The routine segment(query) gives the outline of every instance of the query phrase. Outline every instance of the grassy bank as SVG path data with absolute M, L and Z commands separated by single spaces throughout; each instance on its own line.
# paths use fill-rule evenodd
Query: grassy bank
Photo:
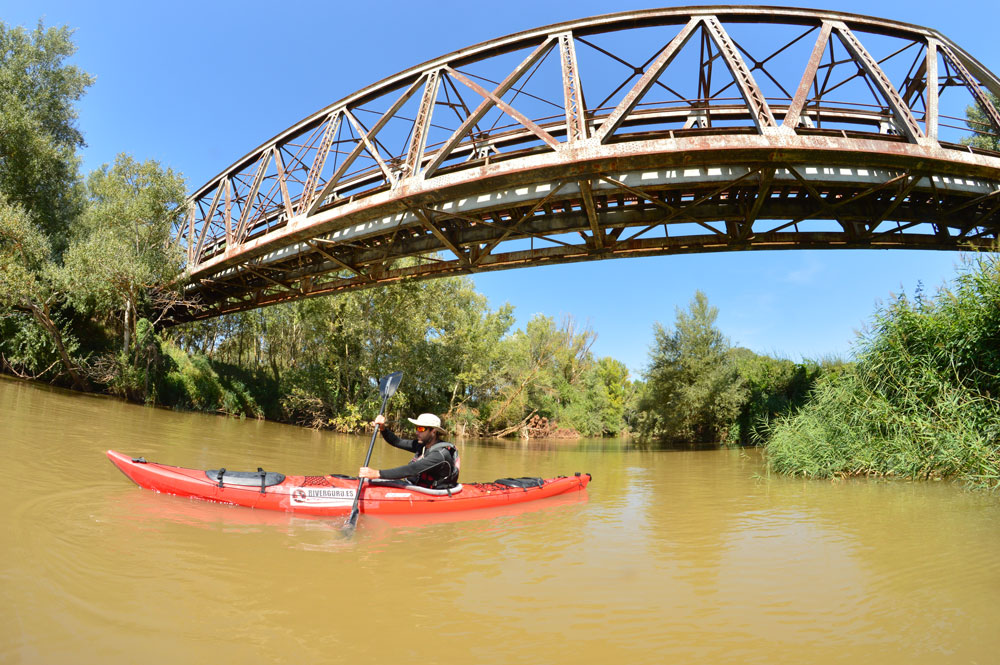
M 1000 488 L 1000 331 L 1000 263 L 995 255 L 977 255 L 968 260 L 952 286 L 927 299 L 919 292 L 913 297 L 899 296 L 876 312 L 868 331 L 859 341 L 856 364 L 821 378 L 806 405 L 795 414 L 778 419 L 770 428 L 765 450 L 771 467 L 781 472 L 812 477 L 867 475 L 913 478 L 962 477 L 978 487 Z

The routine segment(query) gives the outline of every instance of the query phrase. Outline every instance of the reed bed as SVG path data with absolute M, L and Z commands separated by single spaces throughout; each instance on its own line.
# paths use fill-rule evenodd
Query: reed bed
M 991 489 L 1000 487 L 1000 344 L 1000 263 L 995 253 L 968 256 L 954 283 L 927 300 L 919 290 L 912 299 L 902 295 L 877 310 L 867 332 L 862 335 L 855 350 L 856 362 L 842 372 L 822 376 L 805 405 L 795 413 L 778 419 L 768 429 L 765 446 L 769 464 L 776 471 L 810 477 L 869 475 L 920 479 L 961 477 L 976 486 Z

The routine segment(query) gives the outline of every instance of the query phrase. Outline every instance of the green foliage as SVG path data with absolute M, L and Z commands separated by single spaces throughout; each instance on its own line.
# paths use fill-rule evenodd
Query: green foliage
M 577 331 L 571 320 L 558 327 L 547 317 L 534 317 L 522 331 L 509 332 L 514 320 L 510 305 L 491 310 L 465 277 L 409 282 L 329 298 L 301 301 L 185 326 L 171 333 L 180 346 L 217 364 L 266 369 L 273 382 L 281 419 L 303 425 L 350 431 L 364 427 L 381 402 L 373 378 L 399 370 L 408 378 L 394 397 L 389 417 L 398 421 L 415 412 L 441 413 L 447 427 L 460 434 L 514 433 L 526 418 L 537 413 L 588 436 L 621 432 L 629 391 L 625 366 L 610 359 L 595 360 L 588 350 L 594 339 L 593 331 Z
M 498 365 L 496 390 L 481 396 L 479 401 L 480 429 L 483 433 L 506 434 L 518 431 L 527 419 L 536 414 L 555 423 L 558 428 L 575 431 L 583 436 L 600 436 L 624 431 L 624 397 L 628 392 L 628 373 L 624 365 L 609 358 L 596 359 L 589 350 L 597 336 L 591 329 L 578 330 L 575 322 L 568 317 L 558 327 L 550 317 L 536 315 L 520 330 L 501 341 L 495 352 L 495 357 L 502 360 Z
M 49 292 L 49 276 L 47 272 L 50 267 L 51 246 L 47 237 L 37 226 L 23 207 L 17 204 L 12 204 L 0 196 L 0 306 L 28 310 L 32 302 L 45 299 Z
M 171 243 L 171 228 L 179 222 L 184 196 L 184 179 L 169 169 L 164 169 L 155 161 L 138 162 L 128 155 L 120 154 L 112 167 L 106 165 L 90 174 L 87 185 L 89 203 L 85 213 L 73 229 L 74 237 L 64 257 L 64 266 L 61 276 L 72 304 L 78 311 L 98 313 L 120 328 L 123 339 L 123 350 L 128 351 L 135 324 L 143 308 L 149 305 L 149 288 L 172 281 L 180 272 L 182 261 L 180 250 Z
M 870 330 L 861 341 L 856 365 L 840 374 L 832 374 L 819 381 L 811 401 L 795 415 L 777 420 L 766 447 L 770 464 L 779 471 L 822 477 L 857 474 L 890 475 L 918 478 L 961 475 L 982 486 L 997 487 L 1000 482 L 1000 308 L 1000 264 L 995 254 L 975 256 L 950 290 L 942 290 L 932 299 L 898 297 L 876 313 Z
M 523 331 L 519 330 L 501 343 L 507 360 L 498 370 L 499 380 L 497 391 L 481 400 L 480 409 L 482 427 L 485 432 L 499 433 L 516 427 L 532 413 L 552 414 L 556 411 L 555 389 L 553 385 L 555 377 L 556 347 L 559 343 L 557 328 L 551 318 L 538 315 L 528 321 Z
M 165 379 L 169 402 L 175 405 L 202 411 L 216 411 L 222 403 L 222 390 L 217 376 L 206 356 L 181 354 L 169 349 L 168 353 L 175 364 L 176 369 L 167 373 Z
M 963 143 L 978 148 L 996 151 L 1000 150 L 1000 139 L 988 116 L 978 104 L 973 104 L 966 108 L 966 124 L 975 134 L 962 140 Z M 995 109 L 1000 109 L 1000 98 L 990 92 L 988 96 Z
M 140 164 L 122 154 L 113 169 L 97 170 L 90 178 L 92 196 L 85 214 L 71 226 L 74 237 L 61 257 L 54 256 L 48 236 L 21 205 L 12 205 L 0 198 L 0 307 L 10 311 L 9 332 L 0 343 L 0 349 L 12 365 L 37 376 L 37 369 L 53 354 L 78 387 L 86 387 L 82 366 L 88 359 L 76 357 L 75 336 L 70 324 L 88 334 L 93 351 L 107 346 L 99 339 L 107 327 L 86 325 L 87 317 L 96 316 L 125 336 L 121 354 L 105 354 L 91 360 L 96 367 L 92 377 L 114 393 L 142 401 L 148 390 L 137 383 L 148 383 L 143 350 L 129 342 L 140 314 L 149 309 L 149 290 L 175 276 L 180 264 L 176 249 L 169 246 L 169 231 L 183 194 L 183 180 L 151 162 Z M 39 328 L 51 339 L 47 346 L 23 344 Z
M 622 362 L 610 357 L 601 357 L 584 373 L 584 381 L 587 387 L 587 399 L 579 402 L 578 409 L 583 409 L 590 422 L 588 427 L 572 426 L 580 431 L 593 435 L 616 435 L 626 430 L 625 417 L 628 402 L 632 394 L 628 369 Z M 572 417 L 568 419 L 571 424 L 574 420 Z
M 370 416 L 362 412 L 356 405 L 348 404 L 342 412 L 331 419 L 329 425 L 332 429 L 342 432 L 354 432 L 364 427 L 367 427 L 371 420 Z
M 789 360 L 755 354 L 747 349 L 737 348 L 730 351 L 746 391 L 738 414 L 727 432 L 726 443 L 746 445 L 762 443 L 766 437 L 769 423 L 778 416 L 789 414 L 805 403 L 817 379 L 823 374 L 832 371 L 842 363 L 836 360 L 819 363 L 810 361 L 795 363 Z
M 165 342 L 162 348 L 169 361 L 160 379 L 158 391 L 164 403 L 194 410 L 245 416 L 263 417 L 264 413 L 245 381 L 238 378 L 240 373 L 218 368 L 204 355 L 186 353 L 171 343 Z
M 377 411 L 380 398 L 372 379 L 399 369 L 409 380 L 392 401 L 396 414 L 429 411 L 445 414 L 475 398 L 475 393 L 490 382 L 490 357 L 486 352 L 498 343 L 512 319 L 509 306 L 497 312 L 487 311 L 485 299 L 464 279 L 445 279 L 427 282 L 410 282 L 327 298 L 301 301 L 182 327 L 175 335 L 179 343 L 218 361 L 249 368 L 265 368 L 273 379 L 282 419 L 313 426 L 351 428 L 363 425 L 352 413 Z
M 86 190 L 79 181 L 77 149 L 84 144 L 77 123 L 76 104 L 94 78 L 64 61 L 75 52 L 69 28 L 45 28 L 40 24 L 33 32 L 0 24 L 0 316 L 4 322 L 0 350 L 8 369 L 17 373 L 56 379 L 66 375 L 77 388 L 89 389 L 88 375 L 112 392 L 136 399 L 149 398 L 150 350 L 131 345 L 136 323 L 143 314 L 152 317 L 150 292 L 176 276 L 181 258 L 169 242 L 170 228 L 177 220 L 184 194 L 184 180 L 153 162 L 139 163 L 125 155 L 91 175 Z M 109 353 L 106 334 L 116 330 L 122 337 L 121 354 Z M 39 332 L 48 337 L 43 344 Z
M 718 309 L 710 306 L 705 295 L 697 291 L 687 312 L 677 309 L 674 329 L 669 331 L 657 323 L 654 328 L 655 341 L 646 375 L 646 386 L 640 401 L 639 431 L 643 436 L 669 440 L 707 442 L 726 439 L 728 425 L 734 421 L 745 399 L 746 386 L 738 371 L 727 340 L 715 325 Z
M 64 62 L 76 51 L 68 27 L 46 29 L 41 23 L 31 33 L 20 27 L 10 28 L 0 21 L 0 196 L 24 209 L 33 221 L 50 240 L 57 254 L 66 246 L 69 226 L 82 209 L 76 149 L 84 145 L 82 134 L 76 127 L 77 115 L 74 104 L 94 81 L 93 77 Z
M 63 61 L 75 51 L 68 28 L 46 29 L 40 24 L 32 33 L 20 28 L 10 28 L 0 21 L 0 315 L 4 320 L 4 336 L 0 341 L 0 352 L 10 370 L 46 379 L 66 375 L 78 389 L 90 388 L 74 355 L 76 348 L 74 336 L 67 326 L 73 315 L 64 311 L 64 298 L 57 279 L 58 258 L 68 242 L 68 230 L 82 209 L 83 199 L 79 181 L 76 149 L 84 143 L 76 127 L 75 103 L 94 79 Z M 39 331 L 49 338 L 40 344 Z
M 17 312 L 9 311 L 0 315 L 0 354 L 5 369 L 26 378 L 42 380 L 54 380 L 59 377 L 60 357 L 52 337 L 44 327 L 33 317 Z M 62 342 L 69 353 L 75 355 L 80 346 L 78 340 L 72 336 L 66 336 Z M 57 316 L 57 325 L 64 326 L 62 318 Z
M 0 315 L 4 320 L 4 337 L 0 339 L 0 355 L 8 367 L 18 373 L 26 371 L 35 378 L 41 378 L 58 363 L 76 387 L 86 390 L 90 387 L 73 356 L 77 347 L 75 338 L 68 330 L 61 306 L 64 299 L 59 288 L 58 269 L 50 257 L 51 243 L 22 206 L 9 204 L 0 194 Z M 38 333 L 43 333 L 48 338 L 43 344 Z

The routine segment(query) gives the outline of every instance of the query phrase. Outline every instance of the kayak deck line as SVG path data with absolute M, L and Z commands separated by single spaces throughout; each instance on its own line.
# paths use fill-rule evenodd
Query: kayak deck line
M 134 458 L 109 449 L 106 454 L 113 464 L 140 487 L 164 493 L 254 508 L 321 516 L 339 516 L 349 514 L 357 493 L 358 478 L 337 474 L 309 476 L 287 475 L 264 471 L 232 473 L 224 469 L 198 470 L 150 462 L 141 457 Z M 362 487 L 359 502 L 361 513 L 385 515 L 443 513 L 515 504 L 585 490 L 591 479 L 590 474 L 578 472 L 574 475 L 546 479 L 536 478 L 501 479 L 491 483 L 468 483 L 449 489 L 431 490 L 397 481 L 365 482 Z

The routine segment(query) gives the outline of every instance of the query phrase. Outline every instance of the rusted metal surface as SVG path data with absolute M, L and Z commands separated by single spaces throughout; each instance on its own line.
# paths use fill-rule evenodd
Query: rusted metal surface
M 942 114 L 942 95 L 962 90 L 992 123 L 981 132 L 1000 134 L 1000 115 L 987 94 L 1000 95 L 1000 82 L 985 66 L 937 31 L 903 23 L 836 12 L 748 6 L 720 6 L 638 11 L 595 17 L 532 30 L 457 51 L 389 77 L 314 114 L 244 156 L 190 196 L 189 217 L 176 233 L 187 254 L 188 290 L 206 305 L 185 318 L 198 318 L 397 281 L 555 263 L 677 253 L 766 249 L 871 247 L 951 250 L 991 245 L 1000 229 L 1000 155 L 940 141 L 942 128 L 963 123 Z M 754 37 L 770 29 L 786 36 L 779 40 Z

